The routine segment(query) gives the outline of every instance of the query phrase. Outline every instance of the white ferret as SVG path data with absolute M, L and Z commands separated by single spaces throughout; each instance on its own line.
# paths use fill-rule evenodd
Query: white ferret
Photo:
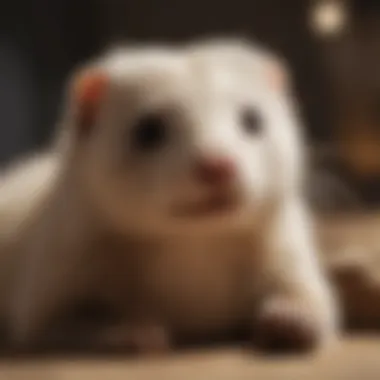
M 244 325 L 255 340 L 270 345 L 282 343 L 283 347 L 303 349 L 319 346 L 336 335 L 338 324 L 335 298 L 318 261 L 313 235 L 302 192 L 304 158 L 297 115 L 291 100 L 288 73 L 279 60 L 254 45 L 239 41 L 219 40 L 179 47 L 157 46 L 114 50 L 86 65 L 73 76 L 59 129 L 59 136 L 50 150 L 3 173 L 0 191 L 1 256 L 3 261 L 1 312 L 14 344 L 29 344 L 41 338 L 53 319 L 74 301 L 87 296 L 95 296 L 119 311 L 123 322 L 90 336 L 112 342 L 112 333 L 126 345 L 161 345 L 180 338 L 222 332 Z

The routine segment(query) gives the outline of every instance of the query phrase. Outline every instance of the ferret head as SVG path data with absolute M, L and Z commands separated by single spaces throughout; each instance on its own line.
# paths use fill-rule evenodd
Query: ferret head
M 70 132 L 71 165 L 79 175 L 80 186 L 104 219 L 129 232 L 133 229 L 144 231 L 176 231 L 181 228 L 202 230 L 247 225 L 261 218 L 264 209 L 298 187 L 300 168 L 300 150 L 293 106 L 290 105 L 285 71 L 277 60 L 244 43 L 220 41 L 178 48 L 159 47 L 113 51 L 91 67 L 86 67 L 74 78 L 71 90 L 70 120 L 65 123 Z

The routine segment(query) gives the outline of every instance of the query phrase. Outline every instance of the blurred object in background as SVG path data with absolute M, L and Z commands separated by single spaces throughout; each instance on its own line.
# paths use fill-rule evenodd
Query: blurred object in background
M 0 39 L 0 118 L 1 116 L 0 125 L 0 160 L 4 162 L 9 156 L 23 152 L 28 148 L 35 132 L 31 128 L 27 128 L 30 122 L 35 116 L 36 109 L 35 78 L 32 73 L 25 52 L 10 39 Z
M 4 163 L 19 154 L 31 150 L 45 142 L 51 133 L 57 118 L 63 91 L 63 86 L 68 73 L 77 64 L 95 53 L 100 47 L 100 43 L 103 32 L 99 6 L 96 1 L 80 2 L 73 0 L 33 0 L 29 2 L 18 0 L 4 0 L 0 7 L 0 97 L 0 161 Z
M 346 0 L 322 0 L 314 2 L 314 30 L 321 43 L 326 70 L 333 95 L 333 137 L 332 141 L 336 147 L 336 156 L 353 186 L 358 187 L 368 206 L 378 205 L 380 200 L 380 2 L 371 0 L 350 1 Z M 331 12 L 328 18 L 326 9 Z M 335 23 L 336 29 L 330 27 Z M 324 8 L 325 13 L 319 11 Z M 325 33 L 328 28 L 330 33 Z
M 346 31 L 350 24 L 350 15 L 348 1 L 346 0 L 315 0 L 311 3 L 310 8 L 309 18 L 310 25 L 313 31 L 318 37 L 329 38 L 335 38 Z

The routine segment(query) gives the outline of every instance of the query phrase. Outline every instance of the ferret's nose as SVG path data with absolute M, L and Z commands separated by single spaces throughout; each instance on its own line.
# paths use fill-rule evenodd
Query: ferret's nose
M 196 163 L 195 170 L 195 175 L 197 180 L 203 183 L 208 185 L 223 184 L 230 182 L 234 178 L 236 171 L 235 165 L 232 160 L 226 157 L 220 156 L 207 156 L 199 158 Z

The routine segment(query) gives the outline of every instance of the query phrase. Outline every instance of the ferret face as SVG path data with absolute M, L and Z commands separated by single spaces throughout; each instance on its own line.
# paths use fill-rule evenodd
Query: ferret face
M 260 217 L 263 209 L 296 181 L 298 157 L 294 120 L 284 97 L 270 85 L 267 77 L 259 69 L 255 69 L 248 51 L 241 57 L 230 53 L 221 62 L 219 53 L 207 49 L 197 52 L 159 51 L 133 56 L 119 54 L 110 59 L 104 69 L 109 80 L 92 128 L 79 145 L 78 163 L 89 195 L 106 218 L 127 231 L 136 228 L 145 231 L 173 232 L 183 228 L 204 230 L 248 224 Z

